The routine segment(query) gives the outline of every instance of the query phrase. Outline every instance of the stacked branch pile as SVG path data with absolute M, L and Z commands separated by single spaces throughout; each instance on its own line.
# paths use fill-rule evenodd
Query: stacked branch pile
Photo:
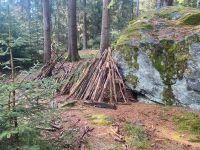
M 42 67 L 39 73 L 35 79 L 40 79 L 54 75 L 58 80 L 56 81 L 63 84 L 59 92 L 62 95 L 69 95 L 68 98 L 72 98 L 78 100 L 83 100 L 89 104 L 94 105 L 92 104 L 99 105 L 112 104 L 123 103 L 127 103 L 129 95 L 127 94 L 127 90 L 122 77 L 119 71 L 117 66 L 112 57 L 112 53 L 111 49 L 108 49 L 98 58 L 91 60 L 84 60 L 74 63 L 67 63 L 66 61 L 60 62 L 59 61 L 62 55 L 55 57 Z
M 105 50 L 105 51 L 101 57 L 94 60 L 87 68 L 83 73 L 82 77 L 78 80 L 76 84 L 73 85 L 70 91 L 70 98 L 83 100 L 88 101 L 101 103 L 104 102 L 108 103 L 115 104 L 119 102 L 126 103 L 127 101 L 127 94 L 126 87 L 124 83 L 123 79 L 119 72 L 118 68 L 112 57 L 112 53 L 111 49 L 107 49 L 109 50 Z

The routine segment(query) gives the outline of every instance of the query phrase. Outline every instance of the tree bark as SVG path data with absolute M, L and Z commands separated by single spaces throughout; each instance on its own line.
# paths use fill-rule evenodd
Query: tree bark
M 166 6 L 173 6 L 173 0 L 165 0 L 164 2 Z
M 44 38 L 44 55 L 43 62 L 46 63 L 51 59 L 51 24 L 50 11 L 50 7 L 49 0 L 43 0 L 43 22 Z
M 83 5 L 85 9 L 84 8 L 83 19 L 83 49 L 87 49 L 87 20 L 86 15 L 87 17 L 86 8 L 86 0 L 83 0 Z
M 78 52 L 77 45 L 77 33 L 76 16 L 76 0 L 68 0 L 68 60 L 71 61 L 76 61 L 80 59 Z
M 57 38 L 57 41 L 60 42 L 60 28 L 61 30 L 60 25 L 60 15 L 59 11 L 60 7 L 60 1 L 58 0 L 56 0 L 55 4 L 56 3 L 55 21 L 56 21 L 55 24 L 56 24 L 55 27 L 56 28 L 55 31 L 56 32 L 58 33 L 55 33 Z
M 29 44 L 31 44 L 31 0 L 28 0 L 27 3 L 27 9 L 28 19 L 28 23 L 29 37 Z
M 130 10 L 131 8 L 130 13 L 130 20 L 133 20 L 134 16 L 134 10 L 133 12 L 134 8 L 134 0 L 131 0 L 130 4 L 131 2 L 131 5 Z
M 140 2 L 139 0 L 136 0 L 136 15 L 138 18 L 139 14 Z
M 101 55 L 104 51 L 106 49 L 109 47 L 109 41 L 110 25 L 110 12 L 108 8 L 108 6 L 110 2 L 110 0 L 103 0 L 103 7 L 102 20 L 101 35 L 100 50 Z
M 161 0 L 157 0 L 156 3 L 156 9 L 159 11 L 161 7 Z

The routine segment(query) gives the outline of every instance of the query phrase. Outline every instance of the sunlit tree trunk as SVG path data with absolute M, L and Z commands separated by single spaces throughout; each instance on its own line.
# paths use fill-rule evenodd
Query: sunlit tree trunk
M 51 59 L 51 24 L 50 11 L 50 7 L 49 0 L 43 0 L 43 22 L 44 38 L 44 55 L 43 62 L 46 63 Z
M 87 20 L 86 15 L 87 17 L 86 8 L 86 0 L 83 0 L 83 5 L 85 9 L 84 8 L 83 21 L 83 49 L 87 49 Z
M 200 8 L 200 0 L 197 0 L 197 8 Z
M 110 25 L 110 13 L 108 7 L 108 6 L 110 2 L 110 0 L 103 0 L 103 7 L 102 20 L 101 35 L 100 50 L 101 55 L 104 51 L 106 49 L 109 47 L 109 41 Z
M 78 52 L 77 45 L 77 32 L 76 15 L 76 0 L 68 0 L 68 60 L 71 61 L 76 61 L 80 59 Z
M 140 2 L 139 0 L 136 0 L 136 15 L 138 18 L 139 14 Z

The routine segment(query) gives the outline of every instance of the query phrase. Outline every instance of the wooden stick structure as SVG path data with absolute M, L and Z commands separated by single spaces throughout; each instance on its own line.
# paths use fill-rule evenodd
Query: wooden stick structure
M 126 103 L 128 102 L 127 98 L 127 94 L 126 87 L 124 83 L 123 79 L 119 72 L 118 68 L 112 57 L 112 51 L 110 48 L 104 52 L 101 57 L 94 60 L 92 64 L 88 66 L 86 70 L 83 72 L 82 76 L 78 81 L 78 82 L 71 87 L 69 98 L 70 98 L 87 101 L 97 102 L 101 103 L 103 102 L 107 103 L 116 104 L 119 102 Z
M 60 77 L 58 77 L 58 82 L 63 82 L 62 86 L 59 92 L 62 95 L 69 95 L 68 99 L 83 100 L 84 104 L 94 105 L 97 107 L 107 107 L 106 103 L 112 106 L 109 106 L 115 108 L 115 104 L 123 103 L 124 104 L 128 102 L 129 96 L 125 85 L 122 77 L 115 62 L 112 57 L 112 51 L 109 47 L 109 49 L 105 50 L 103 54 L 99 57 L 94 59 L 85 61 L 81 61 L 74 63 L 70 64 L 66 62 L 68 65 L 68 67 L 64 66 L 64 62 L 59 62 L 61 56 L 54 56 L 48 63 L 43 66 L 38 75 L 34 78 L 38 80 L 55 75 L 51 73 L 53 72 L 61 73 Z M 58 63 L 62 64 L 58 67 L 55 67 Z M 61 70 L 64 69 L 64 73 L 62 74 L 63 71 Z

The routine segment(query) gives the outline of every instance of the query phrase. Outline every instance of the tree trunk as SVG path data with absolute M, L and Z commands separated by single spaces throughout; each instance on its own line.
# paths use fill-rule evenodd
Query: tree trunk
M 130 10 L 131 8 L 130 13 L 130 20 L 133 20 L 134 16 L 134 10 L 133 12 L 134 6 L 134 0 L 131 0 L 131 6 Z
M 156 3 L 156 9 L 159 11 L 161 7 L 161 0 L 157 0 Z
M 197 0 L 197 8 L 200 8 L 200 0 Z
M 139 0 L 136 0 L 136 15 L 138 18 L 139 14 L 140 2 Z
M 83 18 L 83 49 L 87 49 L 87 22 L 86 15 L 87 17 L 86 10 L 86 0 L 83 0 L 84 11 Z
M 76 0 L 68 0 L 68 60 L 71 61 L 76 61 L 80 59 L 78 52 L 77 45 L 77 33 L 76 16 Z
M 29 0 L 27 2 L 27 9 L 28 19 L 28 23 L 29 37 L 29 44 L 31 44 L 31 1 Z
M 165 0 L 165 2 L 164 2 L 166 6 L 173 6 L 173 0 Z
M 101 55 L 104 51 L 106 49 L 109 47 L 109 41 L 110 25 L 110 13 L 108 7 L 108 6 L 110 2 L 110 0 L 103 0 L 103 7 L 102 20 L 101 35 L 100 50 Z
M 60 11 L 61 1 L 60 0 L 56 0 L 56 9 L 55 18 L 57 22 L 56 23 L 55 28 L 58 28 L 54 31 L 58 32 L 56 33 L 57 39 L 57 41 L 60 42 L 62 41 L 62 39 L 60 35 L 61 33 L 61 26 Z
M 43 0 L 43 22 L 44 38 L 44 55 L 43 62 L 46 63 L 51 59 L 51 27 L 50 12 L 50 7 L 49 0 Z

